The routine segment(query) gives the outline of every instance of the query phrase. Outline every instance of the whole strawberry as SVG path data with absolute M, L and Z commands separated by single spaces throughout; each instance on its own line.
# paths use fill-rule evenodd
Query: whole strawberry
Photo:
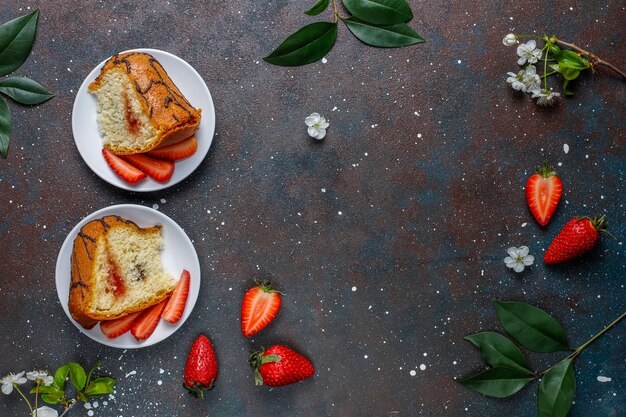
M 194 342 L 190 350 L 184 372 L 184 382 L 183 386 L 188 390 L 190 394 L 196 397 L 204 398 L 204 390 L 209 390 L 213 388 L 218 374 L 218 365 L 212 344 L 206 336 L 200 335 Z
M 606 216 L 597 217 L 597 214 L 594 218 L 584 217 L 575 217 L 565 224 L 565 225 L 550 244 L 544 255 L 544 264 L 556 264 L 569 261 L 588 252 L 594 248 L 597 242 L 599 236 L 599 232 L 604 232 L 608 233 L 607 226 Z
M 314 375 L 315 370 L 310 361 L 303 356 L 287 347 L 282 345 L 275 345 L 264 351 L 250 352 L 249 357 L 249 363 L 255 372 L 255 385 L 265 385 L 273 387 L 279 387 L 301 381 Z

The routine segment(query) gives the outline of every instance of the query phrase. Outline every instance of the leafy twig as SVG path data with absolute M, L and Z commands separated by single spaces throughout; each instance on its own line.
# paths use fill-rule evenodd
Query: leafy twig
M 616 72 L 624 79 L 626 79 L 626 74 L 618 68 L 612 64 L 602 59 L 593 53 L 587 51 L 572 43 L 567 42 L 562 40 L 555 37 L 551 37 L 555 42 L 568 47 L 577 51 L 585 55 L 594 60 L 596 64 L 603 65 L 611 69 Z

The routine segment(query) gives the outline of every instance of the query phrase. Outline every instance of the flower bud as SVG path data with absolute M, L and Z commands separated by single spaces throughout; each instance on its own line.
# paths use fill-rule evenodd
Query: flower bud
M 506 46 L 512 46 L 516 44 L 517 42 L 517 38 L 515 34 L 511 33 L 508 33 L 503 39 L 502 43 Z

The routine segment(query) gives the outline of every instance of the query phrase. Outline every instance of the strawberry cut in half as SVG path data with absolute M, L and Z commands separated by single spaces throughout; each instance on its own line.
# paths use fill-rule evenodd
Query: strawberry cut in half
M 177 143 L 154 149 L 146 153 L 149 155 L 157 158 L 175 161 L 188 157 L 194 154 L 199 146 L 195 135 L 189 138 Z
M 273 289 L 270 285 L 269 281 L 255 280 L 256 286 L 250 288 L 244 296 L 241 309 L 241 325 L 242 333 L 245 337 L 249 337 L 257 333 L 265 327 L 276 317 L 281 305 L 281 293 Z
M 148 339 L 153 333 L 158 325 L 168 300 L 165 300 L 160 303 L 146 309 L 136 318 L 132 325 L 131 330 L 132 335 L 139 341 Z
M 559 203 L 562 193 L 562 181 L 556 174 L 554 168 L 546 163 L 537 169 L 535 174 L 528 179 L 526 185 L 526 197 L 529 208 L 534 217 L 541 226 L 546 226 L 549 222 Z
M 308 359 L 298 353 L 287 347 L 282 345 L 274 345 L 268 349 L 255 352 L 249 352 L 249 363 L 254 372 L 255 378 L 255 385 L 264 385 L 274 387 L 278 387 L 287 385 L 301 381 L 314 375 L 315 371 L 314 367 Z
M 174 170 L 174 162 L 151 157 L 145 154 L 134 154 L 130 155 L 123 155 L 121 158 L 136 168 L 140 170 L 158 182 L 166 182 L 172 177 Z
M 132 325 L 135 320 L 142 312 L 136 312 L 120 318 L 112 320 L 102 321 L 100 323 L 100 328 L 102 332 L 106 337 L 111 339 L 116 338 L 127 332 L 131 329 Z
M 604 232 L 613 237 L 607 229 L 608 224 L 605 215 L 598 217 L 597 215 L 592 218 L 586 217 L 576 217 L 568 221 L 550 244 L 544 255 L 544 264 L 558 264 L 572 260 L 592 250 L 595 246 L 599 238 L 599 232 Z
M 165 320 L 171 323 L 177 323 L 182 317 L 186 304 L 189 292 L 190 282 L 190 273 L 186 270 L 183 271 L 175 289 L 170 298 L 165 308 L 161 317 Z
M 126 182 L 133 184 L 138 182 L 147 177 L 146 174 L 111 152 L 107 148 L 102 148 L 102 153 L 107 163 L 116 175 Z

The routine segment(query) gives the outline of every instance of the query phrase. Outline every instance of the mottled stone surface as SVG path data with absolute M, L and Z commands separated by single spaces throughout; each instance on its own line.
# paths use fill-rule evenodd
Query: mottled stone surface
M 517 71 L 515 50 L 502 46 L 501 39 L 508 31 L 555 33 L 626 68 L 623 37 L 626 18 L 623 1 L 411 1 L 416 17 L 411 24 L 429 43 L 397 50 L 374 49 L 361 44 L 343 26 L 326 62 L 293 69 L 268 65 L 260 59 L 303 24 L 331 17 L 328 13 L 314 19 L 301 13 L 314 2 L 196 1 L 65 1 L 1 2 L 0 20 L 4 22 L 39 6 L 42 10 L 37 41 L 29 59 L 15 74 L 31 77 L 59 95 L 34 109 L 11 103 L 14 131 L 8 160 L 0 160 L 0 259 L 0 373 L 58 366 L 71 359 L 88 365 L 102 359 L 104 372 L 119 379 L 115 399 L 94 409 L 94 416 L 345 416 L 534 416 L 536 384 L 508 399 L 486 399 L 454 382 L 482 368 L 479 353 L 462 337 L 481 330 L 499 330 L 491 299 L 528 301 L 546 309 L 563 324 L 573 345 L 578 346 L 624 311 L 626 264 L 623 243 L 604 236 L 593 254 L 563 267 L 547 268 L 540 259 L 549 241 L 572 215 L 606 213 L 615 236 L 626 237 L 625 191 L 626 183 L 625 84 L 604 68 L 575 82 L 576 95 L 552 110 L 539 110 L 529 97 L 516 97 L 505 82 L 506 71 Z M 81 334 L 66 317 L 57 299 L 54 274 L 58 249 L 74 225 L 93 211 L 120 202 L 156 206 L 186 230 L 199 255 L 202 272 L 201 296 L 189 321 L 174 336 L 152 347 L 126 352 L 102 346 Z M 89 169 L 76 149 L 71 130 L 72 104 L 81 82 L 96 64 L 116 52 L 139 47 L 162 49 L 184 58 L 203 76 L 212 93 L 217 111 L 217 135 L 206 160 L 187 180 L 167 190 L 146 194 L 125 192 L 106 184 Z M 576 362 L 577 394 L 571 417 L 614 417 L 626 415 L 626 322 L 585 350 Z M 311 357 L 317 370 L 314 378 L 280 390 L 255 387 L 245 357 L 250 347 L 285 342 Z M 255 276 L 270 277 L 287 295 L 278 319 L 254 339 L 245 341 L 239 330 L 240 298 Z M 180 385 L 187 348 L 200 332 L 212 338 L 221 365 L 219 383 L 204 402 L 189 397 Z M 550 225 L 541 230 L 526 208 L 523 189 L 526 178 L 544 159 L 556 164 L 565 188 L 563 200 Z M 520 275 L 508 271 L 502 261 L 510 245 L 528 245 L 538 262 Z M 331 120 L 328 136 L 319 144 L 307 136 L 303 118 L 316 110 Z M 0 398 L 1 416 L 25 415 L 24 405 L 16 394 Z M 541 371 L 566 354 L 530 354 L 531 365 Z M 85 416 L 89 411 L 79 406 L 68 415 Z

